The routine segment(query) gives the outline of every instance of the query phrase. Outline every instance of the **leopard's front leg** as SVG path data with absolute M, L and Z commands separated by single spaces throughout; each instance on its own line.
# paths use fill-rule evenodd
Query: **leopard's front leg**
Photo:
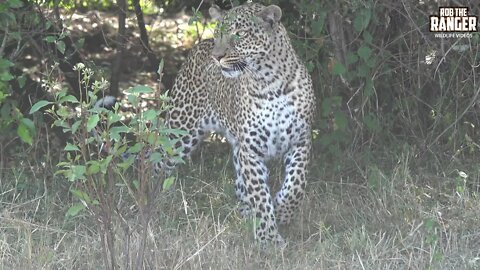
M 305 134 L 300 142 L 294 144 L 284 157 L 285 169 L 285 179 L 282 188 L 276 195 L 274 204 L 275 206 L 276 215 L 279 224 L 288 224 L 297 210 L 304 196 L 305 192 L 307 167 L 310 159 L 311 143 L 311 139 L 309 134 Z
M 251 206 L 247 198 L 247 190 L 245 185 L 245 181 L 242 174 L 242 168 L 239 161 L 239 154 L 240 148 L 238 145 L 234 145 L 233 150 L 233 162 L 235 170 L 236 175 L 235 186 L 235 193 L 238 200 L 240 204 L 238 209 L 240 214 L 243 218 L 247 218 L 251 216 Z
M 284 245 L 284 240 L 278 232 L 273 205 L 273 203 L 269 188 L 267 184 L 268 170 L 263 159 L 259 156 L 255 150 L 255 146 L 244 144 L 239 147 L 237 159 L 240 178 L 238 179 L 243 180 L 246 191 L 244 194 L 244 201 L 249 204 L 256 218 L 259 219 L 259 224 L 256 230 L 256 239 L 263 243 L 270 241 L 276 244 Z

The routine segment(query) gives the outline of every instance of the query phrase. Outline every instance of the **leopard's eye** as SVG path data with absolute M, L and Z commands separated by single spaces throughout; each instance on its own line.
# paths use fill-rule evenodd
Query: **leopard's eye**
M 232 35 L 231 34 L 232 40 L 237 41 L 241 40 L 244 36 L 245 37 L 247 32 L 243 30 L 238 30 L 240 31 L 234 31 Z
M 240 37 L 244 37 L 247 33 L 247 32 L 243 30 L 240 30 L 236 32 L 236 35 Z

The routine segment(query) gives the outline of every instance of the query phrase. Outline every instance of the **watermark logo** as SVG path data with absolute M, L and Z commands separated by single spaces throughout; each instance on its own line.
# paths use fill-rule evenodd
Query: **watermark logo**
M 469 10 L 468 7 L 440 7 L 438 15 L 430 15 L 430 32 L 434 32 L 436 37 L 454 37 L 458 38 L 465 37 L 472 37 L 472 32 L 478 32 L 479 25 L 478 24 L 478 17 L 474 15 L 469 14 Z

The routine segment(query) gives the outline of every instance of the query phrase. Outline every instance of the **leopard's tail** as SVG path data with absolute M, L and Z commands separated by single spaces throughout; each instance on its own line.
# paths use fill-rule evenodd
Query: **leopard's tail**
M 113 108 L 117 101 L 115 97 L 111 96 L 104 96 L 104 97 L 100 99 L 95 103 L 94 108 L 104 108 L 108 110 L 114 109 Z
M 94 105 L 93 107 L 96 109 L 100 108 L 104 108 L 108 110 L 112 110 L 114 107 L 117 101 L 115 97 L 111 96 L 103 96 L 105 97 L 99 99 Z M 96 126 L 91 132 L 92 136 L 95 137 L 98 142 L 99 146 L 99 153 L 108 153 L 109 151 L 106 142 L 102 140 L 98 130 L 99 126 Z

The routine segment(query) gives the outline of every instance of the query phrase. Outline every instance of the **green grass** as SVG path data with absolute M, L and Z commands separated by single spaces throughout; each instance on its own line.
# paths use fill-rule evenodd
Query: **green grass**
M 233 190 L 233 174 L 228 145 L 214 143 L 206 146 L 194 157 L 192 163 L 181 167 L 175 189 L 163 194 L 156 200 L 157 207 L 148 229 L 148 245 L 145 261 L 145 269 L 480 269 L 480 214 L 479 173 L 471 171 L 464 186 L 455 172 L 448 176 L 415 167 L 416 161 L 413 154 L 406 151 L 393 158 L 386 153 L 376 156 L 387 164 L 375 163 L 366 164 L 361 158 L 352 157 L 338 162 L 338 170 L 316 157 L 311 167 L 307 196 L 296 219 L 291 225 L 279 228 L 289 244 L 283 251 L 272 247 L 262 248 L 253 241 L 253 222 L 241 219 L 236 212 L 236 202 Z M 73 218 L 65 218 L 65 213 L 70 206 L 78 202 L 67 193 L 71 183 L 53 175 L 54 167 L 34 161 L 28 164 L 27 158 L 20 153 L 17 161 L 3 167 L 0 186 L 0 269 L 102 269 L 101 244 L 95 225 L 87 211 Z M 120 225 L 116 225 L 116 255 L 120 264 L 124 265 L 127 259 L 132 266 L 134 258 L 124 258 L 125 239 Z M 271 182 L 276 190 L 280 187 L 281 171 L 279 163 L 271 163 Z M 139 223 L 134 211 L 125 211 L 125 217 L 131 229 Z M 140 238 L 137 231 L 133 230 L 130 236 L 130 251 L 136 250 Z M 126 196 L 119 205 L 124 210 L 132 205 Z

